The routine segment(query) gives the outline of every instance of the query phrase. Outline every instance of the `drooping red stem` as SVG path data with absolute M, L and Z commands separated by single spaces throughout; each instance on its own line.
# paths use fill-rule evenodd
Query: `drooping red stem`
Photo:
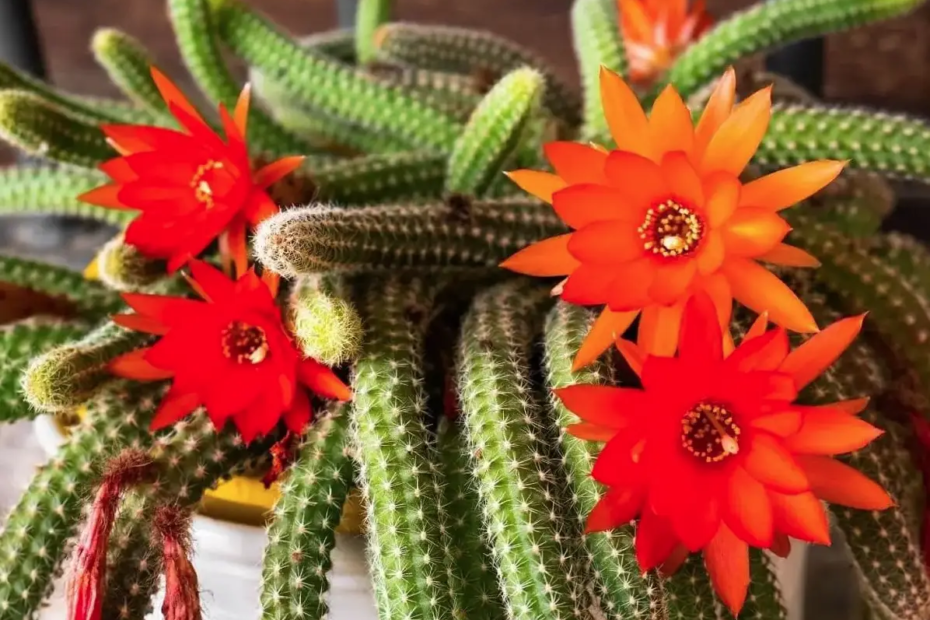
M 161 612 L 165 620 L 203 620 L 200 602 L 198 577 L 190 559 L 190 517 L 188 512 L 176 506 L 168 505 L 159 508 L 155 516 L 155 530 L 161 541 L 165 581 L 165 597 Z

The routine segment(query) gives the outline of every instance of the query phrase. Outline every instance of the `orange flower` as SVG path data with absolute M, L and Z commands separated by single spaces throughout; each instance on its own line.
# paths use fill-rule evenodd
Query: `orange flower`
M 705 9 L 704 0 L 696 0 L 689 13 L 687 0 L 618 0 L 621 28 L 630 69 L 631 80 L 638 83 L 650 82 L 667 70 L 688 45 L 698 40 L 714 23 Z
M 658 98 L 648 119 L 630 88 L 616 74 L 602 68 L 601 91 L 606 118 L 617 147 L 615 151 L 571 142 L 551 142 L 544 147 L 555 174 L 525 169 L 509 173 L 510 178 L 528 192 L 549 203 L 573 232 L 528 246 L 501 264 L 504 268 L 534 276 L 568 276 L 556 290 L 566 302 L 584 305 L 607 305 L 574 362 L 577 369 L 593 361 L 640 316 L 638 343 L 648 352 L 663 356 L 674 354 L 684 304 L 695 291 L 704 290 L 714 299 L 721 325 L 728 325 L 733 298 L 759 313 L 767 311 L 774 322 L 796 332 L 817 332 L 815 321 L 795 293 L 754 259 L 780 265 L 815 267 L 819 263 L 806 252 L 781 242 L 790 229 L 778 213 L 829 184 L 842 170 L 844 162 L 815 161 L 770 174 L 744 185 L 738 179 L 764 136 L 771 114 L 770 89 L 763 89 L 734 107 L 735 75 L 731 68 L 720 80 L 696 126 L 674 87 L 667 87 Z
M 130 224 L 125 235 L 126 242 L 150 258 L 168 260 L 168 272 L 173 272 L 198 255 L 220 234 L 224 260 L 234 260 L 238 275 L 247 269 L 246 233 L 248 225 L 254 226 L 279 210 L 265 190 L 298 167 L 304 157 L 285 157 L 253 172 L 245 140 L 250 89 L 243 89 L 232 116 L 221 103 L 220 115 L 227 140 L 220 139 L 176 86 L 157 69 L 151 68 L 151 74 L 168 108 L 183 130 L 133 125 L 103 125 L 102 130 L 120 155 L 99 166 L 114 182 L 81 195 L 79 200 L 107 208 L 139 210 L 142 214 Z
M 723 349 L 723 335 L 710 297 L 699 292 L 686 305 L 677 358 L 649 356 L 632 342 L 618 340 L 618 347 L 641 380 L 642 389 L 580 384 L 555 391 L 565 406 L 583 420 L 566 430 L 578 438 L 607 442 L 593 466 L 592 477 L 609 487 L 587 519 L 587 532 L 618 528 L 640 517 L 635 544 L 640 567 L 645 571 L 666 563 L 662 570 L 671 573 L 689 552 L 702 551 L 716 592 L 735 615 L 742 608 L 749 582 L 749 546 L 764 548 L 786 556 L 790 549 L 789 537 L 829 545 L 828 521 L 821 500 L 864 510 L 881 510 L 893 505 L 885 490 L 858 471 L 830 457 L 864 448 L 883 432 L 856 416 L 869 401 L 861 399 L 807 407 L 794 403 L 797 393 L 827 369 L 859 334 L 864 316 L 841 319 L 790 352 L 785 329 L 766 330 L 766 316 L 760 317 L 737 349 L 727 357 Z

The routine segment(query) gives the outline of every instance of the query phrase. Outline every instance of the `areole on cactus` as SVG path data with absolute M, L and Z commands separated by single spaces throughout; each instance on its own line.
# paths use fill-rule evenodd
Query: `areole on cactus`
M 44 411 L 76 422 L 62 451 L 34 479 L 0 532 L 0 620 L 35 616 L 77 537 L 76 567 L 94 568 L 70 579 L 71 618 L 140 618 L 150 609 L 158 576 L 166 577 L 165 618 L 197 620 L 207 613 L 190 559 L 190 516 L 208 491 L 231 476 L 280 481 L 276 506 L 269 506 L 260 603 L 265 619 L 326 618 L 335 533 L 353 497 L 362 497 L 375 601 L 381 620 L 469 620 L 785 618 L 771 555 L 792 553 L 791 539 L 827 544 L 831 515 L 862 579 L 865 604 L 887 620 L 919 620 L 930 614 L 930 582 L 924 564 L 925 454 L 910 455 L 930 420 L 930 368 L 921 347 L 930 336 L 930 251 L 877 228 L 889 210 L 887 177 L 930 182 L 930 130 L 921 119 L 834 108 L 776 83 L 738 101 L 733 64 L 768 47 L 905 13 L 915 0 L 774 0 L 712 23 L 702 6 L 677 0 L 574 0 L 570 15 L 583 85 L 579 94 L 532 52 L 489 32 L 394 22 L 388 0 L 361 0 L 355 32 L 324 33 L 297 42 L 239 0 L 166 0 L 182 57 L 219 114 L 198 112 L 137 40 L 108 28 L 94 36 L 93 52 L 126 99 L 90 100 L 57 90 L 4 67 L 0 73 L 0 136 L 58 166 L 0 171 L 0 212 L 73 215 L 127 227 L 97 254 L 98 281 L 55 266 L 0 256 L 0 288 L 11 302 L 0 311 L 0 421 L 31 419 Z M 226 50 L 249 64 L 252 87 L 242 87 L 225 63 Z M 127 458 L 141 466 L 124 477 Z

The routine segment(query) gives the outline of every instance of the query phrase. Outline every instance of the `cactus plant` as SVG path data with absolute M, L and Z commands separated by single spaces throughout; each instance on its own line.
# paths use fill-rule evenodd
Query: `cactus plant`
M 631 238 L 610 222 L 630 219 L 613 197 L 646 185 L 659 160 L 700 207 L 660 204 L 633 227 L 635 242 L 678 259 L 735 210 L 747 215 L 732 246 L 772 267 L 820 326 L 868 311 L 864 332 L 832 369 L 797 396 L 803 412 L 832 400 L 850 423 L 886 432 L 842 460 L 880 484 L 897 505 L 887 511 L 860 505 L 819 479 L 810 484 L 829 503 L 873 618 L 918 620 L 930 614 L 930 585 L 921 544 L 925 498 L 912 419 L 930 419 L 930 251 L 909 236 L 881 231 L 893 203 L 892 179 L 930 183 L 930 132 L 922 119 L 827 105 L 776 76 L 755 74 L 760 88 L 775 80 L 771 111 L 764 93 L 746 98 L 732 115 L 772 116 L 767 128 L 742 116 L 722 133 L 759 134 L 755 154 L 742 141 L 728 166 L 718 142 L 712 162 L 727 169 L 729 187 L 767 201 L 768 208 L 726 203 L 719 176 L 694 183 L 712 132 L 731 111 L 727 66 L 773 46 L 906 13 L 915 0 L 770 0 L 711 25 L 701 10 L 677 16 L 680 37 L 650 49 L 652 0 L 575 0 L 563 18 L 573 34 L 582 87 L 578 92 L 534 53 L 489 32 L 393 21 L 390 0 L 361 0 L 355 28 L 293 39 L 242 0 L 165 0 L 182 56 L 196 84 L 220 111 L 202 118 L 131 35 L 104 28 L 93 37 L 92 51 L 127 100 L 94 100 L 63 92 L 0 66 L 0 136 L 48 164 L 0 171 L 0 214 L 71 215 L 121 227 L 86 274 L 14 257 L 0 257 L 0 423 L 51 413 L 69 427 L 67 444 L 34 478 L 0 532 L 0 620 L 34 618 L 71 553 L 90 577 L 70 576 L 70 619 L 143 617 L 164 573 L 166 618 L 199 620 L 202 615 L 185 532 L 201 498 L 227 477 L 272 483 L 259 603 L 267 620 L 325 619 L 335 533 L 360 500 L 380 620 L 720 619 L 741 607 L 741 618 L 784 618 L 786 611 L 770 555 L 787 553 L 785 533 L 802 535 L 814 512 L 779 512 L 781 530 L 739 532 L 730 513 L 723 531 L 762 540 L 727 566 L 746 579 L 742 590 L 720 575 L 720 543 L 655 536 L 657 515 L 625 512 L 598 464 L 616 456 L 615 435 L 579 416 L 561 395 L 575 385 L 634 390 L 647 359 L 673 356 L 678 339 L 656 335 L 661 316 L 683 317 L 667 282 L 658 287 L 669 299 L 649 313 L 602 298 L 593 274 L 610 273 Z M 717 311 L 728 336 L 710 349 L 763 337 L 762 321 L 726 302 Z M 691 446 L 718 431 L 723 459 L 735 445 L 732 419 L 707 416 L 712 428 L 680 431 Z M 849 161 L 838 180 L 839 164 L 812 164 L 801 190 L 761 174 L 823 158 Z M 772 310 L 745 283 L 700 272 L 725 302 L 732 282 L 758 313 Z M 499 265 L 535 244 L 532 276 L 554 278 L 543 284 L 514 276 Z M 225 61 L 227 51 L 248 64 L 256 106 Z M 127 450 L 146 462 L 146 476 L 112 476 Z M 663 564 L 644 571 L 645 539 L 666 550 Z M 608 283 L 628 301 L 645 285 L 632 278 Z M 586 288 L 570 283 L 580 264 L 592 266 Z M 785 429 L 786 414 L 767 429 L 790 439 L 802 428 Z M 626 184 L 606 190 L 602 162 Z M 617 234 L 594 241 L 584 228 L 598 225 Z M 833 362 L 800 347 L 817 371 Z M 645 112 L 665 121 L 660 131 L 649 127 Z M 697 339 L 686 319 L 678 337 Z M 803 420 L 815 427 L 837 411 Z M 602 192 L 581 200 L 578 186 Z M 775 280 L 761 263 L 751 272 Z M 778 245 L 790 225 L 792 246 Z M 598 315 L 581 306 L 608 304 Z

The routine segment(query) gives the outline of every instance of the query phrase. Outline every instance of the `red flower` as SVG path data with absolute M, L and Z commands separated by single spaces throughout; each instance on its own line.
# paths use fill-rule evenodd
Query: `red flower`
M 203 300 L 144 294 L 123 294 L 124 299 L 138 314 L 113 316 L 114 322 L 127 328 L 162 336 L 153 346 L 137 350 L 113 360 L 111 369 L 116 375 L 137 380 L 175 379 L 172 386 L 160 405 L 152 422 L 152 430 L 169 426 L 203 405 L 216 427 L 221 428 L 230 417 L 247 443 L 270 432 L 282 416 L 288 428 L 298 434 L 311 419 L 311 405 L 304 387 L 324 397 L 345 400 L 351 399 L 351 392 L 329 368 L 312 359 L 304 359 L 285 328 L 271 288 L 251 270 L 234 282 L 214 268 L 200 261 L 192 261 L 190 283 Z
M 277 213 L 279 209 L 264 190 L 298 167 L 304 157 L 283 158 L 253 172 L 245 140 L 250 90 L 246 87 L 240 96 L 232 116 L 220 104 L 220 115 L 226 139 L 220 138 L 174 84 L 157 69 L 151 68 L 152 76 L 165 102 L 183 130 L 137 125 L 103 125 L 102 130 L 120 155 L 99 166 L 114 182 L 83 194 L 79 200 L 107 208 L 139 210 L 142 214 L 130 224 L 125 234 L 126 242 L 150 258 L 168 260 L 168 272 L 173 272 L 198 255 L 222 233 L 224 259 L 234 259 L 239 274 L 244 273 L 247 264 L 246 229 Z
M 646 571 L 683 554 L 675 553 L 680 544 L 693 552 L 701 549 L 717 593 L 735 615 L 743 605 L 749 581 L 748 546 L 754 546 L 788 554 L 788 537 L 829 544 L 828 522 L 820 500 L 873 511 L 888 508 L 893 502 L 880 486 L 830 456 L 860 449 L 883 432 L 855 416 L 868 402 L 863 399 L 818 406 L 802 406 L 793 402 L 800 391 L 835 361 L 861 330 L 862 316 L 839 320 L 791 352 L 784 328 L 765 331 L 767 319 L 762 315 L 733 354 L 724 356 L 722 332 L 711 297 L 698 293 L 686 305 L 676 358 L 648 356 L 635 343 L 619 340 L 618 347 L 641 379 L 642 389 L 579 385 L 557 390 L 558 397 L 584 422 L 567 427 L 568 432 L 583 439 L 607 441 L 594 466 L 592 476 L 610 488 L 588 517 L 587 531 L 610 530 L 640 517 L 635 548 L 641 568 Z

